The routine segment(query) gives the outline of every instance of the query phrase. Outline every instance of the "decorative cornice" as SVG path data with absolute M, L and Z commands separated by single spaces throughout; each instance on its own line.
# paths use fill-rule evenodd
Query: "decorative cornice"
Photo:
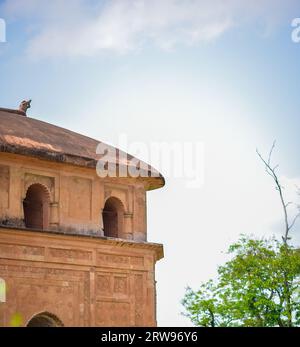
M 87 241 L 91 240 L 95 243 L 106 245 L 113 245 L 118 247 L 127 248 L 145 249 L 154 251 L 156 255 L 156 262 L 164 257 L 163 246 L 162 244 L 153 243 L 149 242 L 143 242 L 131 240 L 127 240 L 118 238 L 113 238 L 109 237 L 92 235 L 80 234 L 67 234 L 62 232 L 56 231 L 46 230 L 39 230 L 19 227 L 19 228 L 7 226 L 0 226 L 0 237 L 1 233 L 5 233 L 10 234 L 14 232 L 20 234 L 25 234 L 34 237 L 33 233 L 36 234 L 40 237 L 49 238 L 55 238 L 62 241 L 65 240 L 69 241 L 72 239 L 82 239 L 82 241 Z

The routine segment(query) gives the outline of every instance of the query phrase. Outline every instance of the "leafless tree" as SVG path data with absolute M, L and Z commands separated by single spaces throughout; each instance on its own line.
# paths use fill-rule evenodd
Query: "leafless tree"
M 290 238 L 289 233 L 295 224 L 297 220 L 300 216 L 300 207 L 298 206 L 299 212 L 294 215 L 290 220 L 289 216 L 289 212 L 288 208 L 294 203 L 290 201 L 286 202 L 283 191 L 284 189 L 279 179 L 278 175 L 276 171 L 278 169 L 278 165 L 273 166 L 272 161 L 272 155 L 275 147 L 276 141 L 273 142 L 273 143 L 267 159 L 262 156 L 258 150 L 255 150 L 265 166 L 265 169 L 268 175 L 270 175 L 275 183 L 275 187 L 279 194 L 282 207 L 283 208 L 285 228 L 284 234 L 282 237 L 284 243 L 286 246 Z M 300 189 L 297 188 L 299 196 L 300 194 Z

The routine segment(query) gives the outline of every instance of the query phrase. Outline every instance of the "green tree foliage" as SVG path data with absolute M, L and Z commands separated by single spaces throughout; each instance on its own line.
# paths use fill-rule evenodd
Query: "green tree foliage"
M 300 216 L 300 206 L 298 206 L 299 211 L 290 219 L 288 208 L 294 203 L 285 201 L 284 190 L 277 173 L 278 165 L 272 165 L 272 155 L 275 145 L 275 140 L 266 159 L 257 151 L 258 156 L 264 165 L 266 173 L 271 177 L 279 194 L 280 202 L 283 211 L 284 221 L 284 231 L 281 242 L 275 239 L 268 240 L 264 239 L 260 240 L 242 235 L 238 242 L 230 246 L 228 252 L 231 256 L 231 260 L 218 268 L 218 277 L 216 281 L 211 280 L 201 285 L 197 292 L 188 287 L 182 303 L 185 308 L 186 314 L 196 326 L 213 327 L 218 326 L 271 327 L 276 326 L 285 327 L 300 326 L 300 251 L 289 245 L 291 230 Z
M 230 246 L 228 252 L 231 256 L 231 260 L 218 268 L 218 277 L 216 281 L 211 280 L 201 286 L 197 292 L 188 287 L 182 303 L 188 316 L 195 325 L 204 327 L 239 326 L 247 327 L 300 326 L 300 252 L 291 246 L 273 239 L 268 240 L 264 239 L 259 240 L 242 235 L 238 241 Z

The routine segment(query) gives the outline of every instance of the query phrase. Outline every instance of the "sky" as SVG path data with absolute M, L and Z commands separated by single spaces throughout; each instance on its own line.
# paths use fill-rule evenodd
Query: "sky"
M 0 42 L 0 107 L 17 108 L 22 99 L 32 99 L 32 107 L 28 112 L 29 116 L 73 130 L 129 151 L 159 169 L 166 177 L 166 187 L 148 193 L 148 240 L 164 244 L 165 258 L 157 263 L 156 271 L 157 289 L 157 317 L 159 326 L 190 326 L 189 320 L 181 314 L 183 308 L 180 302 L 187 286 L 197 289 L 202 282 L 216 276 L 217 267 L 227 260 L 226 249 L 243 233 L 259 237 L 280 236 L 283 231 L 283 220 L 279 199 L 273 183 L 256 154 L 256 147 L 266 156 L 275 140 L 274 164 L 279 164 L 278 173 L 282 181 L 287 201 L 297 202 L 296 187 L 300 185 L 299 135 L 300 123 L 299 112 L 300 44 L 292 40 L 292 21 L 300 16 L 300 1 L 261 0 L 257 1 L 225 0 L 148 0 L 74 0 L 70 1 L 54 0 L 0 0 L 0 16 L 6 23 L 6 42 Z M 194 186 L 189 175 L 178 177 L 168 166 L 184 165 L 179 150 L 189 143 L 190 153 L 184 152 L 198 168 L 203 183 Z M 152 147 L 153 143 L 163 143 L 168 146 L 179 145 L 164 161 L 157 154 L 148 156 L 144 149 Z M 300 246 L 300 221 L 292 231 L 294 243 Z M 196 151 L 198 143 L 202 151 Z

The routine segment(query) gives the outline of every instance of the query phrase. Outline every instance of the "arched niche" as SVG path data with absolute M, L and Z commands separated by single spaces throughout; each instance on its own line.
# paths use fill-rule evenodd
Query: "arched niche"
M 63 327 L 63 324 L 61 320 L 56 316 L 55 315 L 48 312 L 43 312 L 35 315 L 29 320 L 26 326 L 29 327 Z
M 106 200 L 105 205 L 103 211 L 103 218 L 104 236 L 111 237 L 119 238 L 123 236 L 124 230 L 124 211 L 125 211 L 123 203 L 119 199 L 114 197 L 111 197 Z
M 50 202 L 50 195 L 48 189 L 44 186 L 38 183 L 30 185 L 26 193 L 26 196 L 23 202 L 24 216 L 24 220 L 26 228 L 39 229 L 47 229 L 49 226 Z

